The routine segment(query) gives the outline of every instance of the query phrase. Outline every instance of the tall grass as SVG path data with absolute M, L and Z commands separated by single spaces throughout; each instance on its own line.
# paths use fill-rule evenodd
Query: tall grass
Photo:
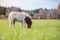
M 16 22 L 16 23 L 15 27 L 16 25 L 15 29 L 14 27 L 11 27 L 9 30 L 9 24 L 8 20 L 0 20 L 0 40 L 60 40 L 60 20 L 56 20 L 52 19 L 54 20 L 31 20 L 33 21 L 32 28 L 30 29 L 26 28 L 26 29 L 23 27 L 22 27 L 21 23 Z

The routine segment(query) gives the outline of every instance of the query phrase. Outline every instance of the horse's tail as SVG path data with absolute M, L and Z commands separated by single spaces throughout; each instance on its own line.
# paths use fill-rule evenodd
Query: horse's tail
M 26 25 L 27 23 L 28 28 L 31 28 L 32 23 L 31 18 L 30 18 L 26 16 L 25 19 Z
M 8 17 L 9 23 L 9 29 L 11 26 L 11 18 L 10 13 Z
M 13 26 L 12 25 L 12 21 L 11 12 L 8 17 L 9 23 L 9 27 Z

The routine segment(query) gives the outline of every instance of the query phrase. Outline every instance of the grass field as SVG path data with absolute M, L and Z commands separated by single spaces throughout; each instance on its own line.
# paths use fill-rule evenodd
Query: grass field
M 60 20 L 57 20 L 53 19 L 51 20 L 31 20 L 33 21 L 32 28 L 30 29 L 24 29 L 21 25 L 21 23 L 17 23 L 17 21 L 15 26 L 17 27 L 13 28 L 12 26 L 9 30 L 9 25 L 8 20 L 0 20 L 0 40 L 60 40 Z

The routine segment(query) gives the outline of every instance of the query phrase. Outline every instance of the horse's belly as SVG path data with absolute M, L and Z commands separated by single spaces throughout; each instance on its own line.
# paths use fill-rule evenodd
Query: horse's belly
M 22 18 L 20 17 L 16 17 L 16 20 L 19 22 L 23 21 L 22 20 Z
M 18 22 L 22 20 L 19 20 L 17 19 Z

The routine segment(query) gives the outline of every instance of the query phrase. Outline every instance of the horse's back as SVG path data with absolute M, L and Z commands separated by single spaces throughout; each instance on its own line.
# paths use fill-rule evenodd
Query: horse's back
M 31 17 L 28 13 L 24 12 L 10 12 L 9 16 L 11 16 L 13 18 L 17 19 L 17 21 L 23 21 L 23 18 L 24 20 L 27 15 L 30 19 Z
M 16 16 L 19 17 L 19 16 L 24 18 L 26 16 L 30 17 L 31 19 L 31 17 L 28 13 L 24 12 L 10 12 L 11 17 L 12 16 Z

